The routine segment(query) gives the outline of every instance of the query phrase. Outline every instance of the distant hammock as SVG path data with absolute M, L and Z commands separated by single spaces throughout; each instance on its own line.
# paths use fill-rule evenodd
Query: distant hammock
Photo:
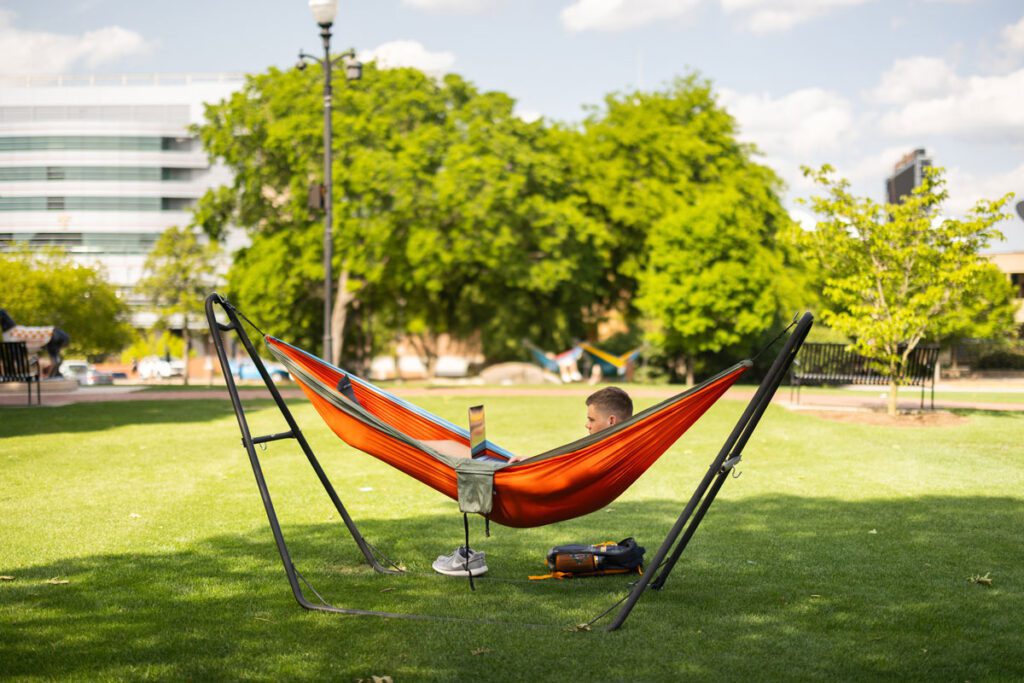
M 604 351 L 589 343 L 582 343 L 578 346 L 600 366 L 604 375 L 612 377 L 625 375 L 630 363 L 635 363 L 640 357 L 643 347 L 638 347 L 624 354 L 616 355 Z

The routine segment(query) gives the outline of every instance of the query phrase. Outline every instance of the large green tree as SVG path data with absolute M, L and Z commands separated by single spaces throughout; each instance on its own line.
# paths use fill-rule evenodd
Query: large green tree
M 582 159 L 588 210 L 601 222 L 607 235 L 606 249 L 611 263 L 607 307 L 618 307 L 628 319 L 636 308 L 648 319 L 648 337 L 666 356 L 683 361 L 689 383 L 702 356 L 723 352 L 745 353 L 798 304 L 801 277 L 779 236 L 792 225 L 777 196 L 782 184 L 773 172 L 754 160 L 755 149 L 737 142 L 735 121 L 717 102 L 710 83 L 692 74 L 659 91 L 626 93 L 607 97 L 604 111 L 595 112 L 586 123 Z
M 172 226 L 163 232 L 146 259 L 143 278 L 136 285 L 138 292 L 150 300 L 165 326 L 175 317 L 181 320 L 184 345 L 184 385 L 189 383 L 189 361 L 193 328 L 202 321 L 204 309 L 204 298 L 216 285 L 219 250 L 218 242 L 201 239 L 194 229 Z
M 467 336 L 480 330 L 485 347 L 494 355 L 507 354 L 523 335 L 563 342 L 582 331 L 582 312 L 603 268 L 593 243 L 604 239 L 571 190 L 570 165 L 560 147 L 574 134 L 541 122 L 527 123 L 513 115 L 513 100 L 500 93 L 481 93 L 457 75 L 434 80 L 413 69 L 379 70 L 368 64 L 361 81 L 335 88 L 334 126 L 335 269 L 338 274 L 334 337 L 371 352 L 398 333 L 416 336 L 428 359 L 437 334 Z M 322 151 L 318 72 L 272 71 L 249 78 L 244 88 L 228 100 L 207 110 L 207 122 L 198 129 L 207 151 L 234 171 L 233 186 L 208 192 L 196 212 L 196 222 L 216 237 L 232 222 L 247 229 L 253 244 L 238 254 L 228 279 L 231 296 L 271 331 L 311 345 L 319 338 L 322 282 L 321 216 L 306 208 L 307 187 L 320 179 Z
M 128 312 L 127 306 L 99 268 L 84 266 L 59 251 L 31 251 L 25 250 L 0 253 L 0 271 L 3 275 L 4 287 L 0 297 L 0 307 L 5 308 L 18 324 L 30 326 L 56 326 L 66 331 L 70 337 L 70 343 L 65 355 L 81 355 L 95 357 L 117 352 L 132 340 L 132 330 L 127 322 Z
M 995 200 L 979 200 L 963 218 L 944 217 L 939 213 L 947 195 L 941 168 L 926 169 L 922 183 L 899 204 L 880 203 L 851 194 L 848 180 L 837 178 L 829 165 L 816 170 L 806 169 L 804 173 L 824 189 L 825 193 L 810 200 L 810 205 L 821 218 L 815 229 L 802 235 L 802 242 L 821 266 L 825 307 L 823 318 L 828 325 L 855 340 L 851 346 L 862 355 L 874 359 L 879 370 L 890 379 L 888 413 L 896 414 L 898 391 L 909 355 L 924 338 L 971 326 L 1000 324 L 1006 301 L 984 302 L 984 296 L 1009 297 L 1009 288 L 991 288 L 992 265 L 979 253 L 1002 236 L 995 226 L 1005 215 L 1003 211 L 1011 195 Z

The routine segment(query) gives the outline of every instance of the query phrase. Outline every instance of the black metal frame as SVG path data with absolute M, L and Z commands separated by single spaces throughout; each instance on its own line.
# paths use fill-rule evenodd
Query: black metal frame
M 428 620 L 485 622 L 497 623 L 489 620 L 451 618 L 426 615 L 340 608 L 326 603 L 295 568 L 276 514 L 255 447 L 259 444 L 291 438 L 297 441 L 367 562 L 378 573 L 403 574 L 401 570 L 383 567 L 351 518 L 287 407 L 241 323 L 236 309 L 219 294 L 211 294 L 206 301 L 206 312 L 212 336 L 242 436 L 242 443 L 248 454 L 276 544 L 295 599 L 305 609 L 353 615 Z M 744 447 L 787 372 L 814 319 L 808 312 L 799 321 L 730 435 L 650 564 L 651 569 L 634 585 L 617 615 L 607 630 L 616 630 L 622 625 L 646 588 L 661 589 L 731 471 L 740 460 Z M 235 381 L 231 373 L 223 338 L 224 331 L 236 333 L 289 427 L 287 432 L 255 437 L 251 435 Z M 299 581 L 306 584 L 321 601 L 320 605 L 305 598 Z M 217 322 L 214 306 L 219 306 L 229 320 L 228 324 Z
M 622 607 L 606 630 L 613 631 L 622 625 L 646 589 L 660 590 L 663 586 L 727 478 L 741 459 L 742 451 L 789 369 L 796 354 L 813 324 L 813 315 L 805 313 L 775 359 L 747 407 L 649 565 L 649 569 L 634 586 Z
M 367 615 L 397 618 L 425 618 L 419 615 L 402 614 L 341 608 L 322 602 L 318 604 L 307 599 L 300 585 L 301 576 L 294 565 L 275 511 L 256 451 L 255 445 L 284 439 L 295 438 L 368 564 L 378 573 L 403 573 L 398 570 L 386 568 L 379 562 L 347 511 L 294 419 L 242 325 L 234 307 L 218 294 L 211 294 L 206 300 L 205 308 L 214 344 L 241 433 L 241 441 L 247 452 L 268 518 L 269 523 L 295 599 L 304 609 L 355 615 Z M 229 364 L 222 333 L 232 331 L 236 333 L 289 427 L 287 432 L 255 437 L 251 435 L 243 406 Z M 214 306 L 219 306 L 229 320 L 228 324 L 218 323 Z M 316 595 L 316 589 L 310 588 Z

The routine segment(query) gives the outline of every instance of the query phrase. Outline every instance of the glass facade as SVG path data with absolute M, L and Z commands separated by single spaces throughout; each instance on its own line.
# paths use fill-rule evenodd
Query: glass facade
M 182 168 L 90 166 L 7 167 L 0 166 L 0 182 L 36 181 L 184 181 L 192 179 L 192 169 Z
M 193 140 L 187 136 L 182 138 L 149 136 L 99 136 L 79 135 L 77 136 L 20 136 L 0 137 L 0 152 L 47 151 L 176 151 L 187 152 L 193 150 Z
M 8 197 L 0 196 L 0 212 L 5 211 L 186 211 L 194 205 L 195 200 L 191 198 L 165 197 L 70 197 L 54 196 Z
M 70 232 L 4 233 L 0 231 L 0 251 L 27 246 L 31 248 L 59 247 L 72 254 L 117 255 L 148 255 L 161 233 L 146 232 L 111 233 L 105 232 L 90 232 L 86 233 Z

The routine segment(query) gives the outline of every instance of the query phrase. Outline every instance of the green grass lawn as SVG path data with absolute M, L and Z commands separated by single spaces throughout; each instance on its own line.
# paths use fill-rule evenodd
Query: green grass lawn
M 1024 391 L 936 391 L 935 402 L 976 403 L 997 403 L 1024 404 Z M 887 396 L 887 387 L 879 386 L 871 390 L 836 387 L 802 387 L 801 393 L 811 395 L 864 397 L 869 396 L 881 398 Z M 470 386 L 448 388 L 434 385 L 424 381 L 397 383 L 389 382 L 377 383 L 388 391 L 400 391 L 404 389 L 420 389 L 431 388 L 440 392 L 447 391 L 469 395 L 474 389 Z M 188 391 L 211 391 L 224 392 L 224 385 L 207 386 L 204 381 L 196 381 L 187 387 L 179 383 L 152 385 L 146 385 L 141 389 L 145 392 Z M 631 386 L 647 389 L 663 390 L 666 396 L 682 391 L 685 386 L 665 384 L 626 385 L 627 389 Z M 914 401 L 919 399 L 921 393 L 919 388 L 903 388 L 899 393 L 901 401 Z M 517 389 L 533 390 L 542 392 L 552 385 L 517 386 Z M 263 383 L 256 381 L 239 382 L 240 388 L 260 388 Z M 790 392 L 788 385 L 779 389 L 782 396 L 788 400 Z M 581 383 L 567 386 L 584 392 L 589 388 Z M 282 388 L 296 388 L 297 384 L 286 382 L 278 386 Z M 926 392 L 925 400 L 926 408 L 930 400 L 930 392 Z
M 431 575 L 429 563 L 461 542 L 463 525 L 455 503 L 335 439 L 307 404 L 295 400 L 295 414 L 367 539 L 410 571 L 408 577 L 379 576 L 368 569 L 295 444 L 276 441 L 262 454 L 264 469 L 298 568 L 326 599 L 339 606 L 501 621 L 497 624 L 365 618 L 305 612 L 292 600 L 228 401 L 134 402 L 0 410 L 0 574 L 15 578 L 0 582 L 0 678 L 361 680 L 386 675 L 396 680 L 769 680 L 773 679 L 1014 680 L 1024 679 L 1024 534 L 1024 415 L 973 412 L 959 425 L 931 428 L 860 426 L 770 408 L 745 453 L 739 479 L 729 481 L 663 591 L 646 594 L 620 632 L 571 632 L 567 627 L 591 619 L 626 593 L 629 578 L 528 582 L 527 575 L 543 572 L 544 554 L 553 544 L 637 537 L 651 557 L 743 407 L 739 402 L 722 401 L 617 502 L 591 516 L 539 529 L 513 530 L 493 525 L 491 538 L 474 522 L 474 546 L 486 551 L 491 571 L 471 593 L 465 581 Z M 518 453 L 532 454 L 582 435 L 584 414 L 580 397 L 487 397 L 488 437 Z M 417 398 L 423 406 L 461 424 L 471 395 Z M 268 402 L 254 402 L 254 433 L 281 431 L 283 425 Z M 988 574 L 991 587 L 968 579 Z
M 949 402 L 962 403 L 1012 403 L 1019 404 L 1024 403 L 1024 391 L 1020 390 L 994 391 L 967 391 L 935 390 L 935 403 Z M 880 398 L 887 396 L 888 386 L 877 386 L 869 389 L 862 387 L 857 389 L 841 387 L 801 387 L 801 393 L 829 396 L 876 396 Z M 899 393 L 900 402 L 919 400 L 921 396 L 921 391 L 919 387 L 902 387 Z M 790 390 L 788 386 L 783 386 L 779 391 L 788 398 Z M 930 388 L 925 393 L 925 405 L 928 406 L 931 399 Z

